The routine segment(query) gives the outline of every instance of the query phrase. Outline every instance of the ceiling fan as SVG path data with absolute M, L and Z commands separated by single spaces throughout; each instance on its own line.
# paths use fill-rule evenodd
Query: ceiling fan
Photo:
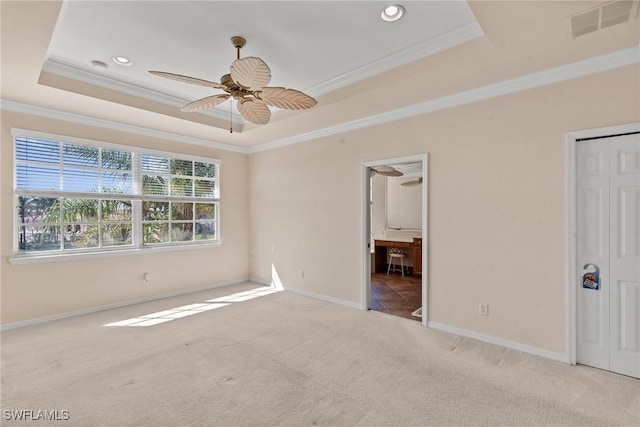
M 265 86 L 271 81 L 271 71 L 267 64 L 259 57 L 248 57 L 240 59 L 240 49 L 246 44 L 246 40 L 239 36 L 235 36 L 230 39 L 237 52 L 237 59 L 230 65 L 230 73 L 222 76 L 219 83 L 209 81 L 193 77 L 160 71 L 148 71 L 152 74 L 166 78 L 183 82 L 222 90 L 227 93 L 205 97 L 187 104 L 180 109 L 185 112 L 193 112 L 215 106 L 231 98 L 237 100 L 237 108 L 243 118 L 252 123 L 263 125 L 269 122 L 271 117 L 271 112 L 268 106 L 294 110 L 311 108 L 318 103 L 314 98 L 298 90 L 281 87 L 271 87 Z
M 385 176 L 396 177 L 403 176 L 404 174 L 400 171 L 391 166 L 383 165 L 379 166 L 373 166 L 370 168 L 371 172 L 371 176 L 378 174 Z
M 420 177 L 418 179 L 401 183 L 402 186 L 412 186 L 419 185 L 423 183 L 423 179 L 424 178 Z

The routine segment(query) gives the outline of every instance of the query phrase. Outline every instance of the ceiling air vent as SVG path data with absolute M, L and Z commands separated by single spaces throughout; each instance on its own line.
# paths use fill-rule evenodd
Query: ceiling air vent
M 570 28 L 572 37 L 575 38 L 618 24 L 625 23 L 637 17 L 638 7 L 640 1 L 636 0 L 618 0 L 601 4 L 596 7 L 569 17 Z

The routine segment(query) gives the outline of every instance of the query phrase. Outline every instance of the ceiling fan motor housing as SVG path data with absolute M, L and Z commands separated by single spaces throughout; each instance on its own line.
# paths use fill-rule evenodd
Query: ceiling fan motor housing
M 246 41 L 243 37 L 239 36 L 234 36 L 230 38 L 233 45 L 236 49 L 240 49 L 245 46 L 246 42 Z

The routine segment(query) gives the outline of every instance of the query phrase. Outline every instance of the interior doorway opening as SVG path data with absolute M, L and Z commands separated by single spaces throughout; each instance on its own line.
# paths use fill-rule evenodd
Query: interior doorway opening
M 427 301 L 427 167 L 427 154 L 397 158 L 385 159 L 363 164 L 363 225 L 363 309 L 374 310 L 419 321 L 426 327 L 428 318 Z

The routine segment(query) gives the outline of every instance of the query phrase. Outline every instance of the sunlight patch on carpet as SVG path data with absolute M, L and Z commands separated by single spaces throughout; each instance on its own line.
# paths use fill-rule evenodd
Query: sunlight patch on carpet
M 261 288 L 235 293 L 230 295 L 212 299 L 202 303 L 194 303 L 149 314 L 142 315 L 137 317 L 103 325 L 104 326 L 151 326 L 167 322 L 173 320 L 220 308 L 236 303 L 246 301 L 281 291 L 281 289 L 272 287 L 268 288 Z

